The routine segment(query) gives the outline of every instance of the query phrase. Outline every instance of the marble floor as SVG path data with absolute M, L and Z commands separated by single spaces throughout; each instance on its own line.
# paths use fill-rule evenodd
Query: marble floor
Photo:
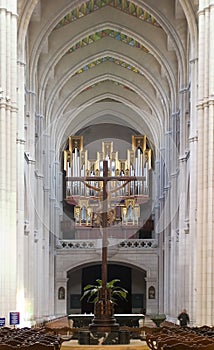
M 80 350 L 104 350 L 102 349 L 109 350 L 114 350 L 112 349 L 121 350 L 146 350 L 150 348 L 147 346 L 145 341 L 137 340 L 131 340 L 129 344 L 108 345 L 104 345 L 100 344 L 101 345 L 82 345 L 78 344 L 78 341 L 73 341 L 63 342 L 61 348 L 63 350 L 75 350 L 73 349 Z

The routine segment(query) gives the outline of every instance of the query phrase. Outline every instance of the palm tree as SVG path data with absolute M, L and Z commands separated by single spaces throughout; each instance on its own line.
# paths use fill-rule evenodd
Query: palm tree
M 117 299 L 128 300 L 126 299 L 128 292 L 128 291 L 121 287 L 114 285 L 119 282 L 121 281 L 118 279 L 113 279 L 112 281 L 108 282 L 107 281 L 106 288 L 110 294 L 110 299 L 112 303 L 116 304 Z M 96 279 L 97 285 L 93 285 L 89 284 L 84 287 L 84 292 L 80 300 L 81 300 L 87 297 L 87 302 L 91 303 L 95 303 L 98 301 L 99 295 L 100 290 L 101 292 L 102 286 L 102 280 L 100 279 Z

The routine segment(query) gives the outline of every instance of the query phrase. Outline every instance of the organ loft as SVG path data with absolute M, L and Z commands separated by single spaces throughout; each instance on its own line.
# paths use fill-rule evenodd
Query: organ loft
M 70 136 L 68 140 L 68 146 L 64 153 L 64 168 L 66 180 L 65 197 L 66 205 L 73 207 L 73 222 L 76 239 L 91 238 L 99 238 L 99 228 L 102 224 L 102 216 L 101 201 L 103 185 L 103 181 L 97 181 L 96 177 L 103 177 L 103 162 L 107 160 L 108 168 L 108 175 L 112 180 L 108 182 L 107 191 L 107 226 L 111 228 L 110 236 L 115 237 L 123 236 L 127 238 L 133 236 L 137 230 L 139 226 L 144 225 L 141 221 L 141 205 L 147 203 L 150 197 L 150 178 L 152 158 L 151 147 L 150 149 L 146 135 L 134 135 L 132 138 L 132 148 L 127 150 L 127 155 L 126 159 L 120 159 L 119 152 L 114 150 L 113 142 L 103 141 L 101 151 L 97 152 L 96 159 L 89 159 L 88 149 L 83 146 L 84 141 L 82 136 Z M 133 181 L 129 179 L 136 177 Z M 85 180 L 89 177 L 90 181 Z

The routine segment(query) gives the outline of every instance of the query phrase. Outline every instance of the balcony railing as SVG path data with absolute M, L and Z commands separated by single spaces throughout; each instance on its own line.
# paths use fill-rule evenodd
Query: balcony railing
M 117 239 L 113 238 L 115 239 L 109 239 L 108 242 L 108 246 L 109 248 L 113 247 L 117 247 L 119 249 L 146 249 L 157 248 L 158 244 L 157 240 L 155 239 L 129 239 L 125 240 Z M 85 249 L 96 250 L 101 248 L 102 241 L 101 239 L 89 240 L 58 240 L 57 243 L 57 249 L 68 250 L 81 250 Z

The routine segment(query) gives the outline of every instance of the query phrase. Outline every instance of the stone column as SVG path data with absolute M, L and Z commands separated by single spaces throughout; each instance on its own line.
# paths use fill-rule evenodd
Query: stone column
M 55 199 L 56 201 L 55 194 L 55 185 L 54 181 L 55 169 L 53 164 L 55 159 L 55 150 L 53 149 L 49 149 L 48 153 L 49 155 L 49 165 L 51 170 L 50 173 L 50 212 L 50 229 L 51 233 L 55 235 Z
M 17 311 L 17 297 L 20 293 L 17 289 L 17 246 L 16 223 L 16 201 L 17 175 L 16 171 L 17 167 L 16 152 L 16 131 L 17 109 L 17 0 L 12 1 L 6 1 L 0 3 L 0 225 L 1 229 L 0 242 L 0 254 L 2 263 L 0 266 L 0 277 L 1 315 L 6 318 L 6 323 L 8 320 L 8 314 L 12 309 Z
M 174 111 L 171 116 L 171 129 L 166 136 L 168 140 L 167 144 L 168 156 L 169 158 L 168 163 L 169 183 L 168 185 L 170 198 L 168 200 L 168 222 L 166 223 L 168 230 L 168 237 L 166 236 L 166 240 L 169 240 L 169 261 L 166 267 L 169 271 L 169 289 L 170 293 L 169 300 L 169 307 L 168 311 L 170 315 L 174 315 L 176 311 L 177 301 L 177 286 L 178 264 L 178 244 L 177 240 L 178 232 L 178 220 L 179 222 L 178 208 L 179 198 L 180 192 L 178 192 L 178 155 L 179 137 L 179 133 L 178 122 L 180 122 L 180 111 Z
M 190 123 L 189 146 L 190 153 L 189 166 L 190 170 L 189 191 L 189 233 L 190 237 L 189 254 L 190 277 L 189 284 L 190 286 L 188 298 L 189 298 L 189 303 L 188 310 L 192 323 L 195 324 L 196 316 L 196 291 L 197 271 L 194 267 L 197 263 L 196 259 L 197 243 L 196 235 L 197 219 L 196 221 L 197 213 L 197 149 L 198 144 L 197 125 L 198 125 L 197 118 L 196 102 L 197 100 L 197 80 L 198 60 L 194 58 L 190 62 L 191 86 L 191 95 L 190 118 Z
M 46 250 L 45 259 L 45 264 L 46 268 L 45 275 L 48 282 L 47 288 L 46 292 L 47 302 L 46 308 L 48 309 L 47 314 L 52 315 L 55 313 L 54 308 L 54 294 L 55 296 L 54 290 L 55 286 L 54 283 L 55 257 L 54 253 L 55 247 L 55 241 L 54 236 L 50 227 L 50 217 L 51 213 L 50 204 L 50 185 L 51 179 L 50 175 L 51 171 L 50 166 L 49 152 L 50 146 L 50 136 L 47 132 L 43 130 L 43 143 L 44 147 L 43 154 L 44 183 L 43 193 L 44 199 L 44 234 L 45 246 L 50 248 L 48 254 Z
M 56 197 L 55 204 L 55 233 L 57 238 L 59 238 L 60 228 L 60 204 L 59 200 L 60 196 L 60 189 L 59 187 L 60 183 L 60 179 L 59 177 L 60 173 L 59 169 L 60 163 L 56 161 L 54 163 L 55 177 L 54 175 L 55 187 L 55 199 Z
M 37 236 L 35 248 L 35 254 L 36 252 L 35 261 L 35 291 L 36 289 L 35 298 L 35 316 L 38 318 L 42 318 L 45 314 L 45 306 L 47 303 L 47 299 L 45 299 L 46 291 L 46 284 L 47 282 L 45 278 L 45 271 L 47 267 L 45 266 L 44 261 L 45 250 L 49 248 L 44 245 L 43 224 L 44 205 L 43 194 L 43 175 L 36 170 L 36 181 L 35 185 L 36 189 L 35 204 L 35 225 Z
M 159 263 L 158 264 L 159 271 L 158 272 L 159 284 L 158 289 L 159 287 L 158 295 L 159 293 L 159 311 L 163 313 L 164 305 L 164 266 L 163 261 L 164 261 L 163 240 L 163 233 L 162 228 L 159 221 L 160 217 L 160 213 L 162 212 L 162 201 L 159 199 L 161 198 L 160 193 L 160 166 L 161 162 L 160 159 L 156 159 L 155 164 L 155 174 L 154 178 L 155 182 L 155 205 L 154 209 L 155 221 L 155 234 L 156 234 L 155 238 L 158 239 L 158 250 L 159 254 L 158 259 Z
M 198 161 L 197 176 L 198 180 L 197 205 L 197 257 L 196 261 L 197 279 L 196 323 L 201 325 L 206 324 L 211 326 L 214 322 L 214 249 L 213 204 L 214 200 L 213 173 L 214 151 L 214 65 L 214 5 L 212 0 L 200 0 L 198 13 L 199 23 L 199 46 L 198 69 Z
M 165 276 L 164 287 L 164 293 L 165 291 L 164 299 L 167 307 L 163 309 L 167 314 L 171 314 L 174 306 L 174 300 L 173 295 L 170 294 L 170 291 L 174 290 L 174 269 L 175 267 L 174 240 L 175 222 L 174 203 L 176 199 L 176 184 L 174 180 L 174 176 L 173 172 L 174 166 L 174 158 L 173 137 L 172 130 L 168 129 L 165 133 L 165 147 L 164 170 L 164 182 L 163 186 L 164 194 L 164 254 L 164 270 Z M 165 288 L 166 284 L 168 288 Z
M 24 256 L 25 252 L 24 249 L 25 233 L 29 233 L 28 228 L 28 222 L 24 223 L 25 222 L 24 209 L 24 194 L 25 190 L 24 185 L 24 170 L 25 166 L 24 151 L 25 146 L 24 123 L 24 118 L 25 114 L 24 107 L 24 92 L 25 70 L 25 62 L 18 59 L 17 65 L 18 81 L 18 104 L 17 127 L 17 148 L 16 152 L 17 166 L 17 232 L 19 233 L 17 236 L 17 250 L 18 254 L 17 269 L 17 286 L 19 293 L 18 302 L 18 306 L 17 306 L 20 311 L 20 316 L 21 324 L 29 325 L 28 323 L 24 323 L 27 317 L 26 312 L 26 306 L 24 302 L 24 269 L 25 261 Z
M 25 219 L 28 223 L 28 233 L 25 237 L 25 274 L 24 272 L 25 280 L 25 299 L 26 307 L 28 311 L 28 318 L 33 319 L 35 315 L 36 302 L 35 295 L 37 296 L 36 273 L 36 246 L 38 239 L 38 235 L 37 230 L 35 226 L 35 214 L 36 210 L 35 203 L 35 141 L 35 115 L 36 95 L 34 91 L 28 90 L 26 92 L 26 121 L 25 125 L 26 131 L 25 154 L 25 182 L 26 186 L 25 191 Z
M 158 220 L 156 224 L 156 231 L 158 232 L 159 250 L 159 294 L 160 296 L 158 309 L 158 313 L 163 313 L 164 310 L 168 310 L 169 306 L 169 298 L 168 294 L 169 288 L 169 276 L 170 272 L 169 267 L 169 245 L 168 238 L 169 211 L 169 207 L 168 203 L 169 199 L 169 192 L 166 183 L 168 183 L 168 179 L 166 179 L 166 151 L 165 147 L 160 147 L 160 168 L 159 181 L 157 178 L 159 189 L 158 187 L 159 198 L 158 196 L 159 206 L 159 211 Z
M 179 91 L 180 107 L 181 111 L 180 116 L 180 133 L 179 138 L 180 142 L 179 167 L 179 221 L 178 250 L 176 260 L 177 258 L 177 281 L 175 290 L 176 302 L 176 307 L 174 311 L 175 316 L 184 308 L 188 309 L 190 284 L 189 282 L 190 278 L 189 269 L 190 264 L 189 259 L 190 238 L 189 235 L 189 189 L 188 191 L 189 183 L 189 149 L 188 136 L 189 116 L 190 96 L 189 85 Z
M 180 101 L 180 106 L 181 110 L 180 115 L 180 121 L 179 144 L 179 153 L 177 156 L 177 160 L 179 156 L 179 227 L 180 233 L 188 231 L 189 227 L 189 205 L 187 196 L 189 176 L 188 162 L 189 160 L 189 144 L 188 140 L 189 126 L 189 116 L 190 112 L 189 108 L 190 104 L 190 87 L 188 86 L 179 91 L 180 95 L 179 97 Z

